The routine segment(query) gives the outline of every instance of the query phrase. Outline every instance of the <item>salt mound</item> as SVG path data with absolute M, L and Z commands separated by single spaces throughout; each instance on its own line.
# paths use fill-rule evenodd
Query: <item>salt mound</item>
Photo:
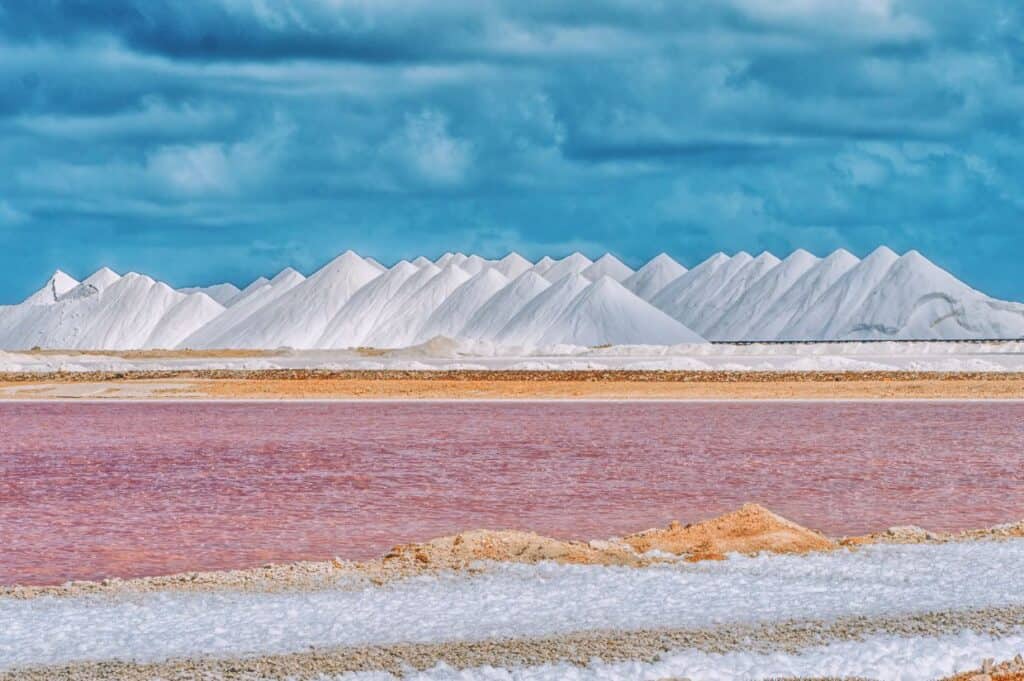
M 836 280 L 834 284 L 800 317 L 793 317 L 793 322 L 779 333 L 780 340 L 827 340 L 840 338 L 850 330 L 849 320 L 874 288 L 879 284 L 898 257 L 893 251 L 883 246 L 874 251 Z
M 394 298 L 409 279 L 421 270 L 409 262 L 402 260 L 381 276 L 375 279 L 354 294 L 330 322 L 316 345 L 319 348 L 347 348 L 360 346 L 373 328 L 379 322 L 388 302 Z M 426 272 L 438 271 L 432 263 L 427 262 L 429 268 Z
M 151 335 L 160 328 L 164 334 L 184 337 L 218 314 L 222 308 L 211 300 L 212 306 L 201 305 L 197 308 L 190 308 L 185 316 L 169 313 L 188 297 L 163 284 L 143 275 L 129 273 L 104 289 L 86 297 L 57 301 L 49 305 L 20 305 L 8 309 L 4 325 L 0 326 L 0 347 L 18 349 L 35 347 L 70 349 L 132 349 L 144 347 Z
M 533 263 L 522 256 L 515 252 L 511 252 L 499 260 L 494 264 L 494 268 L 510 280 L 514 280 L 533 267 Z
M 291 347 L 300 349 L 313 347 L 323 334 L 327 326 L 353 294 L 382 273 L 352 251 L 347 251 L 304 281 L 255 312 L 232 330 L 231 337 L 226 340 L 232 348 L 264 348 Z
M 232 348 L 239 336 L 245 333 L 244 329 L 236 330 L 251 316 L 303 282 L 305 278 L 302 274 L 291 268 L 285 268 L 272 279 L 257 288 L 247 287 L 224 312 L 182 340 L 176 347 L 196 349 L 221 348 Z
M 21 304 L 26 305 L 46 305 L 55 303 L 62 296 L 77 286 L 79 282 L 62 271 L 58 269 L 54 273 L 40 289 L 25 299 Z
M 213 285 L 201 287 L 189 287 L 177 289 L 184 294 L 201 293 L 205 294 L 220 304 L 226 306 L 229 301 L 237 297 L 242 292 L 236 286 L 230 283 L 222 283 Z
M 197 329 L 219 316 L 226 308 L 205 293 L 192 293 L 168 310 L 154 327 L 146 341 L 142 344 L 142 348 L 174 348 Z
M 465 272 L 471 276 L 474 276 L 483 270 L 492 266 L 492 262 L 478 255 L 474 254 L 469 256 L 457 265 Z
M 378 272 L 382 273 L 389 269 L 383 265 L 373 257 L 367 256 L 363 258 L 370 265 L 378 270 Z
M 663 287 L 650 301 L 654 305 L 674 317 L 672 310 L 683 305 L 693 288 L 699 286 L 719 268 L 729 261 L 729 257 L 722 253 L 716 253 L 699 264 L 692 269 L 684 273 Z
M 704 334 L 711 339 L 734 339 L 747 338 L 748 331 L 761 314 L 783 295 L 813 266 L 819 262 L 818 258 L 803 249 L 797 249 L 784 260 L 755 282 L 747 287 L 743 294 L 737 298 Z
M 580 273 L 593 263 L 590 259 L 578 252 L 575 252 L 564 258 L 556 261 L 541 274 L 551 282 L 555 282 L 568 275 Z
M 447 298 L 456 289 L 471 277 L 456 264 L 449 264 L 406 300 L 400 310 L 376 327 L 366 340 L 366 344 L 375 347 L 403 347 L 414 343 L 420 331 L 433 313 Z
M 788 326 L 804 316 L 813 304 L 842 276 L 861 261 L 846 250 L 838 249 L 806 271 L 794 284 L 773 303 L 762 309 L 746 330 L 744 337 L 753 340 L 773 340 Z
M 515 315 L 530 301 L 551 285 L 545 278 L 533 271 L 526 271 L 507 286 L 497 293 L 477 310 L 457 335 L 470 339 L 493 340 Z
M 544 256 L 536 262 L 532 269 L 538 274 L 543 275 L 557 262 L 549 256 Z
M 690 326 L 700 333 L 706 333 L 723 314 L 731 308 L 746 291 L 750 287 L 755 285 L 781 262 L 772 253 L 764 252 L 751 260 L 728 279 L 726 283 L 693 311 L 694 321 Z
M 406 279 L 382 305 L 377 311 L 376 320 L 370 329 L 362 335 L 361 343 L 369 343 L 369 337 L 373 335 L 378 328 L 383 326 L 393 317 L 401 313 L 405 307 L 407 301 L 443 270 L 432 263 L 427 263 Z
M 459 265 L 467 260 L 467 256 L 460 252 L 453 253 L 447 252 L 438 258 L 434 263 L 440 270 L 451 264 Z
M 896 260 L 858 309 L 849 318 L 846 331 L 839 332 L 843 338 L 963 338 L 1024 337 L 1024 306 L 992 300 L 958 280 L 913 250 Z
M 552 324 L 582 291 L 592 283 L 579 273 L 573 273 L 565 276 L 551 285 L 528 302 L 521 309 L 494 338 L 496 342 L 507 345 L 535 345 Z
M 98 292 L 103 290 L 120 279 L 121 275 L 107 267 L 102 267 L 91 275 L 82 281 L 82 284 L 93 286 Z
M 580 293 L 545 330 L 539 341 L 542 346 L 565 344 L 585 346 L 634 344 L 645 343 L 667 345 L 705 342 L 700 336 L 631 292 L 611 277 L 604 276 Z
M 411 263 L 417 268 L 421 268 L 427 265 L 434 265 L 431 261 L 425 257 L 421 255 L 414 259 Z
M 633 274 L 633 270 L 627 266 L 610 253 L 606 253 L 593 263 L 582 271 L 583 275 L 592 281 L 596 281 L 602 277 L 607 276 L 619 282 L 621 282 Z
M 437 336 L 455 337 L 466 325 L 471 317 L 496 294 L 509 284 L 509 279 L 492 267 L 481 271 L 453 291 L 430 316 L 417 335 L 417 339 L 422 342 Z
M 686 555 L 692 560 L 719 559 L 730 553 L 755 554 L 761 552 L 784 553 L 800 553 L 833 549 L 837 543 L 817 532 L 810 530 L 779 516 L 756 504 L 746 504 L 738 510 L 707 521 L 685 525 L 674 522 L 664 529 L 653 529 L 625 537 L 623 541 L 639 553 L 645 553 L 654 550 L 679 555 Z
M 686 268 L 664 253 L 660 253 L 646 264 L 622 282 L 625 287 L 643 299 L 649 301 L 669 283 L 686 273 Z

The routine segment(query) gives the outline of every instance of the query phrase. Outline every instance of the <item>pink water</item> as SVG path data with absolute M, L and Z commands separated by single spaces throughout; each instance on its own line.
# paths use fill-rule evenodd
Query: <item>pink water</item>
M 0 583 L 56 583 L 67 580 L 250 566 L 270 561 L 377 557 L 394 544 L 477 528 L 525 528 L 562 537 L 605 537 L 677 520 L 692 521 L 756 500 L 799 522 L 836 534 L 867 532 L 896 524 L 917 524 L 940 530 L 980 527 L 1024 517 L 1024 403 L 633 403 L 296 403 L 284 404 L 0 403 Z

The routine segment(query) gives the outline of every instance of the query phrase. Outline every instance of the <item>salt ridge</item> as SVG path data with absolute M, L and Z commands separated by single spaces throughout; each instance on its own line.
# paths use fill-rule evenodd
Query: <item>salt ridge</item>
M 704 340 L 922 340 L 1024 337 L 1024 304 L 994 299 L 961 282 L 914 250 L 900 256 L 883 246 L 861 260 L 841 249 L 822 259 L 800 249 L 780 261 L 774 254 L 716 254 L 689 270 L 662 253 L 635 272 L 609 253 L 593 261 L 578 252 L 557 260 L 546 256 L 533 263 L 515 252 L 494 260 L 474 254 L 446 253 L 433 262 L 422 256 L 384 270 L 378 262 L 346 251 L 307 279 L 289 268 L 270 280 L 260 277 L 241 290 L 231 284 L 177 290 L 138 273 L 121 276 L 105 267 L 79 282 L 58 269 L 42 288 L 17 305 L 0 306 L 0 349 L 25 350 L 35 346 L 60 349 L 245 348 L 345 349 L 366 345 L 385 348 L 405 347 L 440 336 L 522 347 L 698 343 Z

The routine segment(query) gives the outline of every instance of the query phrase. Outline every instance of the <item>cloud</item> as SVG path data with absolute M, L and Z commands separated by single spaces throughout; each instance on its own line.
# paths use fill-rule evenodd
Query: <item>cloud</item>
M 613 251 L 635 263 L 663 249 L 691 264 L 714 250 L 843 246 L 862 253 L 883 240 L 898 248 L 916 247 L 983 290 L 1024 299 L 1017 261 L 1024 250 L 1024 122 L 1019 114 L 1024 107 L 1024 7 L 1012 0 L 942 6 L 927 0 L 700 0 L 678 3 L 606 0 L 572 3 L 434 0 L 213 0 L 195 5 L 156 0 L 112 0 L 102 3 L 53 0 L 43 3 L 6 3 L 0 16 L 0 174 L 0 224 L 29 221 L 47 226 L 0 271 L 0 298 L 32 274 L 85 229 L 92 235 L 80 254 L 99 261 L 115 250 L 130 269 L 144 269 L 152 242 L 192 244 L 207 266 L 249 278 L 283 262 L 285 251 L 248 248 L 253 242 L 301 244 L 304 263 L 360 244 L 384 259 L 424 249 L 516 248 L 535 255 L 572 246 Z

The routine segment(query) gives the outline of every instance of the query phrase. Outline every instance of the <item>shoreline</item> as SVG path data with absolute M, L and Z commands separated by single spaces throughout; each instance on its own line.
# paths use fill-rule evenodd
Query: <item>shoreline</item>
M 234 591 L 261 593 L 311 591 L 382 584 L 411 577 L 448 572 L 475 574 L 485 572 L 488 564 L 535 564 L 547 561 L 571 565 L 597 565 L 636 568 L 683 562 L 689 563 L 724 560 L 728 554 L 803 554 L 849 550 L 877 544 L 934 544 L 1024 539 L 1024 519 L 984 528 L 954 532 L 934 532 L 915 526 L 897 526 L 866 534 L 833 538 L 784 518 L 756 504 L 746 504 L 734 511 L 686 525 L 674 521 L 665 527 L 653 528 L 618 537 L 591 539 L 558 539 L 523 530 L 471 530 L 422 542 L 396 545 L 385 555 L 369 560 L 308 560 L 266 564 L 262 566 L 123 578 L 111 577 L 100 580 L 75 580 L 50 585 L 0 584 L 0 598 L 25 599 L 171 591 L 203 592 Z
M 673 371 L 601 370 L 342 370 L 169 370 L 0 373 L 0 401 L 49 399 L 140 400 L 239 400 L 243 401 L 294 400 L 405 400 L 418 401 L 481 400 L 506 401 L 535 400 L 696 400 L 1024 400 L 1024 372 Z

